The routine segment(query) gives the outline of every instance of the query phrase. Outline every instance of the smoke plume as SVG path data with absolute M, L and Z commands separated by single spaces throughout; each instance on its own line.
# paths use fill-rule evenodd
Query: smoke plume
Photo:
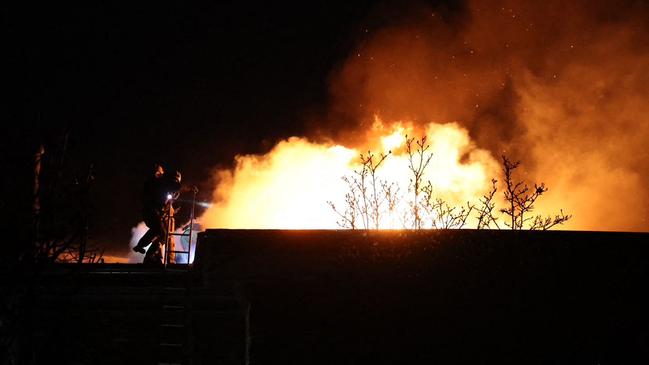
M 644 145 L 649 139 L 649 9 L 641 2 L 546 1 L 540 2 L 501 1 L 472 1 L 453 13 L 425 6 L 414 7 L 407 16 L 379 29 L 370 29 L 356 51 L 332 76 L 332 120 L 366 121 L 378 112 L 386 121 L 407 119 L 423 122 L 456 122 L 467 128 L 478 146 L 490 150 L 496 158 L 505 152 L 511 159 L 522 160 L 525 177 L 548 184 L 550 191 L 540 200 L 539 211 L 562 208 L 575 214 L 567 228 L 607 230 L 649 230 L 647 185 L 649 181 L 648 150 Z M 356 130 L 356 126 L 345 129 L 340 138 L 351 141 Z M 385 18 L 385 12 L 375 16 Z

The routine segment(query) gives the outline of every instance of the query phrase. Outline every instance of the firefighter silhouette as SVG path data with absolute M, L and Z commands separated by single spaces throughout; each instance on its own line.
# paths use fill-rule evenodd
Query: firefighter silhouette
M 144 263 L 153 264 L 163 264 L 163 247 L 168 236 L 168 232 L 173 230 L 173 203 L 178 197 L 181 186 L 181 173 L 176 171 L 172 173 L 166 172 L 160 165 L 156 165 L 152 176 L 145 182 L 142 194 L 143 216 L 144 223 L 149 228 L 136 245 L 133 250 L 140 253 L 145 253 Z M 145 252 L 145 247 L 150 246 Z M 168 226 L 171 221 L 172 227 Z

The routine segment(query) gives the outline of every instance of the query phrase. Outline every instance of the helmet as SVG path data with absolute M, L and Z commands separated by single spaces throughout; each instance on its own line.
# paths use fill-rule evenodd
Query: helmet
M 162 166 L 158 164 L 155 164 L 154 167 L 154 174 L 156 177 L 160 177 L 164 174 L 164 170 Z

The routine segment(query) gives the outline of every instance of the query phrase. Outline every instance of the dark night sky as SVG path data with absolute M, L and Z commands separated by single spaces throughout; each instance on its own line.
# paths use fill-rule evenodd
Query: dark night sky
M 157 4 L 152 6 L 130 4 L 126 7 L 90 4 L 80 8 L 26 5 L 4 7 L 2 15 L 8 42 L 5 71 L 10 98 L 3 108 L 4 120 L 9 124 L 8 137 L 2 148 L 3 164 L 16 177 L 3 182 L 3 190 L 12 194 L 2 202 L 4 211 L 12 202 L 28 208 L 32 153 L 40 141 L 57 144 L 66 129 L 70 132 L 69 163 L 79 169 L 91 162 L 95 163 L 96 179 L 92 194 L 93 212 L 92 237 L 113 246 L 126 247 L 132 226 L 139 221 L 139 191 L 150 166 L 157 161 L 183 172 L 184 182 L 200 185 L 204 199 L 210 196 L 210 176 L 216 166 L 230 164 L 235 153 L 262 152 L 280 138 L 305 133 L 306 120 L 313 120 L 324 114 L 327 106 L 327 82 L 331 71 L 344 60 L 362 36 L 368 15 L 387 3 L 373 4 L 369 1 L 339 2 L 321 1 L 286 5 L 215 2 L 201 6 Z

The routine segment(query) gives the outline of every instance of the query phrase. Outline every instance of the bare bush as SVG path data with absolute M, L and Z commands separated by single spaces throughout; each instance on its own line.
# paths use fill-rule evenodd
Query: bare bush
M 562 224 L 570 219 L 573 215 L 565 215 L 561 209 L 560 213 L 554 216 L 555 217 L 548 216 L 544 218 L 540 215 L 537 215 L 534 219 L 530 228 L 532 230 L 547 230 L 553 227 L 553 226 Z
M 569 215 L 567 216 L 562 213 L 553 219 L 549 217 L 549 220 L 543 219 L 539 216 L 533 217 L 526 217 L 526 214 L 531 213 L 534 208 L 534 204 L 541 195 L 549 190 L 543 183 L 539 185 L 535 183 L 532 189 L 523 181 L 515 181 L 513 176 L 515 169 L 519 167 L 521 161 L 512 162 L 504 155 L 502 156 L 503 166 L 503 170 L 506 186 L 504 193 L 505 200 L 507 204 L 507 208 L 499 210 L 510 218 L 510 222 L 505 222 L 506 225 L 515 230 L 523 229 L 527 222 L 532 221 L 530 229 L 548 229 L 555 225 L 564 223 L 572 217 Z
M 382 153 L 377 156 L 370 151 L 368 151 L 367 155 L 361 155 L 360 157 L 362 165 L 368 172 L 370 181 L 369 182 L 371 190 L 366 200 L 369 201 L 369 207 L 366 211 L 367 228 L 371 227 L 379 230 L 383 204 L 386 200 L 386 195 L 381 189 L 383 184 L 379 181 L 377 181 L 377 170 L 388 156 Z
M 339 217 L 337 223 L 340 227 L 354 229 L 358 228 L 371 229 L 369 228 L 379 229 L 384 204 L 387 202 L 389 207 L 393 209 L 396 203 L 396 184 L 391 184 L 385 181 L 378 179 L 377 171 L 388 155 L 381 154 L 377 156 L 370 151 L 366 155 L 360 154 L 360 167 L 354 170 L 352 176 L 345 176 L 341 179 L 347 184 L 348 190 L 345 196 L 345 209 L 339 210 L 333 202 L 329 201 L 327 203 Z M 359 228 L 358 219 L 362 222 Z
M 80 263 L 94 261 L 102 256 L 99 249 L 88 245 L 90 213 L 92 209 L 89 192 L 95 178 L 92 163 L 88 166 L 86 170 L 81 172 L 70 161 L 67 155 L 68 133 L 65 132 L 61 141 L 53 141 L 47 150 L 43 144 L 37 149 L 34 162 L 33 211 L 34 223 L 33 249 L 29 256 L 40 262 L 75 262 Z
M 392 218 L 396 217 L 398 213 L 397 210 L 398 205 L 401 199 L 400 192 L 400 188 L 397 183 L 383 180 L 381 183 L 381 191 L 383 196 L 385 197 L 386 211 L 387 216 Z
M 327 203 L 338 216 L 337 224 L 342 228 L 357 229 L 357 219 L 360 209 L 360 199 L 358 195 L 357 183 L 353 179 L 343 175 L 342 180 L 346 183 L 348 188 L 344 201 L 345 206 L 343 210 L 339 210 L 332 201 L 328 201 Z
M 409 200 L 405 209 L 399 209 L 399 203 L 403 197 L 397 184 L 379 178 L 378 171 L 390 153 L 376 155 L 370 152 L 360 155 L 359 166 L 351 175 L 342 178 L 347 185 L 348 190 L 345 195 L 344 206 L 341 210 L 331 201 L 327 202 L 338 216 L 337 224 L 342 228 L 357 229 L 380 229 L 387 217 L 392 223 L 395 219 L 400 219 L 403 228 L 422 229 L 427 228 L 442 229 L 463 228 L 474 211 L 478 229 L 501 229 L 496 212 L 502 213 L 507 219 L 504 224 L 514 230 L 528 228 L 532 230 L 547 230 L 568 221 L 573 216 L 562 213 L 552 216 L 532 215 L 536 201 L 548 190 L 544 183 L 534 184 L 532 188 L 522 180 L 515 180 L 514 172 L 520 165 L 520 161 L 512 162 L 506 156 L 502 156 L 502 164 L 504 179 L 503 195 L 506 206 L 500 210 L 496 208 L 497 179 L 491 179 L 491 189 L 479 199 L 477 204 L 467 201 L 466 205 L 455 206 L 435 195 L 431 181 L 424 181 L 424 176 L 433 156 L 425 136 L 418 140 L 406 137 L 406 148 L 410 178 L 408 189 Z
M 459 229 L 464 227 L 468 218 L 475 207 L 474 205 L 469 202 L 466 203 L 466 207 L 451 206 L 444 200 L 438 197 L 434 197 L 432 183 L 428 180 L 428 184 L 422 188 L 423 197 L 422 204 L 424 210 L 430 221 L 431 228 L 438 229 Z
M 496 208 L 494 200 L 495 195 L 497 191 L 497 182 L 496 178 L 491 180 L 492 185 L 492 189 L 485 195 L 482 196 L 479 200 L 479 207 L 476 209 L 478 213 L 476 217 L 478 222 L 476 229 L 490 229 L 492 224 L 495 228 L 501 229 L 497 221 L 498 217 L 494 217 L 494 209 Z
M 406 148 L 408 155 L 409 170 L 412 174 L 410 181 L 409 191 L 412 192 L 413 199 L 410 203 L 414 229 L 419 229 L 423 228 L 422 206 L 421 207 L 420 196 L 422 194 L 423 182 L 423 175 L 431 160 L 433 154 L 427 152 L 430 146 L 427 142 L 427 137 L 425 136 L 418 140 L 406 137 Z

